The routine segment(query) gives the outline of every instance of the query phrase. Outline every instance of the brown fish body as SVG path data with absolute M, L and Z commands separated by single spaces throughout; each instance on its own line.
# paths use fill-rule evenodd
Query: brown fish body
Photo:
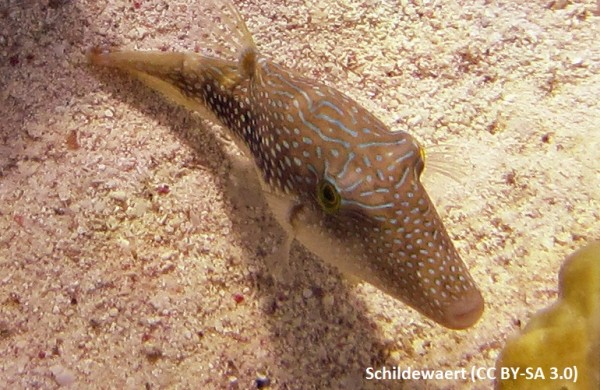
M 173 100 L 218 122 L 228 128 L 254 162 L 267 200 L 274 214 L 291 239 L 296 239 L 324 260 L 344 271 L 370 283 L 446 327 L 460 329 L 473 325 L 483 312 L 483 299 L 453 245 L 420 180 L 424 165 L 424 151 L 411 135 L 402 131 L 391 132 L 384 124 L 350 98 L 334 89 L 285 69 L 260 56 L 237 13 L 228 5 L 230 24 L 240 31 L 241 41 L 238 62 L 198 54 L 128 51 L 94 51 L 90 57 L 92 63 L 123 69 Z

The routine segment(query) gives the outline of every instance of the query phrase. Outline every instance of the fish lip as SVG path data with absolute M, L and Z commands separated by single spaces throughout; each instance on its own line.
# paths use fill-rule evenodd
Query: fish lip
M 444 318 L 441 324 L 451 329 L 458 330 L 462 330 L 470 327 L 476 324 L 483 314 L 485 303 L 480 291 L 478 290 L 472 290 L 461 299 L 450 304 L 444 312 Z

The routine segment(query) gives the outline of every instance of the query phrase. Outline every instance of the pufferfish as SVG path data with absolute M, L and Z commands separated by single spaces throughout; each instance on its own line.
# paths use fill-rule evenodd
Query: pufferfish
M 286 249 L 294 238 L 324 261 L 356 279 L 366 281 L 392 297 L 405 303 L 433 321 L 452 329 L 463 329 L 474 325 L 483 313 L 484 300 L 453 244 L 420 179 L 425 166 L 423 149 L 412 135 L 402 130 L 392 131 L 381 121 L 352 99 L 336 89 L 280 66 L 259 52 L 243 20 L 231 2 L 216 1 L 206 2 L 206 14 L 214 17 L 206 24 L 213 38 L 213 53 L 145 51 L 129 51 L 101 48 L 90 50 L 89 59 L 92 64 L 119 69 L 132 75 L 172 100 L 223 126 L 253 163 L 266 200 L 276 219 L 286 232 Z

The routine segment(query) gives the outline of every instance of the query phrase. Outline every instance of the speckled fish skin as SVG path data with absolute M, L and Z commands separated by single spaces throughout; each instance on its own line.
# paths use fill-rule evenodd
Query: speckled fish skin
M 234 19 L 225 17 L 241 36 L 237 62 L 191 53 L 95 50 L 89 55 L 92 63 L 121 69 L 132 74 L 175 101 L 212 118 L 226 127 L 254 162 L 267 200 L 274 214 L 291 238 L 296 239 L 325 261 L 352 275 L 370 283 L 395 298 L 404 302 L 436 322 L 451 329 L 464 329 L 476 323 L 483 311 L 483 298 L 456 250 L 420 180 L 424 165 L 424 152 L 415 139 L 405 131 L 391 131 L 379 120 L 346 95 L 321 83 L 303 77 L 272 62 L 258 52 L 237 12 L 233 11 Z M 233 5 L 223 2 L 230 11 Z

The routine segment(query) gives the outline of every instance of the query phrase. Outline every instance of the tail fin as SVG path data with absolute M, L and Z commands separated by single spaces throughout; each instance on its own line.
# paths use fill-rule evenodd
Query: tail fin
M 198 103 L 197 99 L 184 92 L 186 85 L 193 86 L 199 78 L 203 77 L 203 72 L 209 72 L 213 69 L 218 69 L 210 76 L 221 85 L 228 87 L 233 86 L 240 82 L 236 64 L 225 60 L 196 54 L 178 53 L 168 53 L 157 51 L 127 51 L 113 50 L 109 48 L 93 48 L 87 54 L 89 63 L 99 66 L 115 68 L 130 74 L 138 79 L 151 88 L 161 93 L 169 99 L 193 111 L 197 111 L 204 117 L 214 122 L 219 123 L 214 114 L 203 105 Z
M 167 87 L 156 88 L 156 84 L 164 78 L 166 71 L 193 67 L 194 63 L 198 65 L 207 66 L 211 65 L 220 69 L 219 82 L 229 88 L 233 88 L 241 82 L 253 78 L 257 73 L 257 64 L 258 52 L 251 35 L 238 11 L 230 0 L 201 0 L 202 5 L 199 10 L 198 28 L 191 31 L 203 45 L 202 54 L 196 57 L 191 53 L 168 53 L 127 51 L 117 50 L 113 48 L 95 48 L 88 52 L 88 60 L 93 64 L 118 68 L 133 74 L 156 89 L 162 90 Z M 150 81 L 149 76 L 154 77 Z M 156 76 L 161 73 L 161 77 Z

